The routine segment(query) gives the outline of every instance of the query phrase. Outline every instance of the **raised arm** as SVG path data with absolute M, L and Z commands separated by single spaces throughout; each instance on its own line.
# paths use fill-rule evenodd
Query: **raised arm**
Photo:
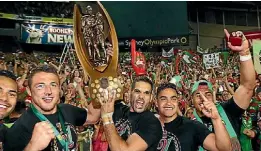
M 230 151 L 232 146 L 231 143 L 230 138 L 225 126 L 224 125 L 216 107 L 217 106 L 213 103 L 215 102 L 209 101 L 201 92 L 200 95 L 203 100 L 203 106 L 204 106 L 202 110 L 203 114 L 209 118 L 211 118 L 213 125 L 215 133 L 216 134 L 209 134 L 206 138 L 203 143 L 204 148 L 208 150 L 215 150 Z
M 231 95 L 234 95 L 236 93 L 234 91 L 231 87 L 228 82 L 227 76 L 226 75 L 223 79 L 225 86 L 228 91 Z
M 130 135 L 126 141 L 123 139 L 121 137 L 118 133 L 116 128 L 113 122 L 112 116 L 114 113 L 115 94 L 113 97 L 107 97 L 110 99 L 104 103 L 102 103 L 102 110 L 101 108 L 102 115 L 102 119 L 104 126 L 104 130 L 107 142 L 108 142 L 110 149 L 110 150 L 117 151 L 144 151 L 152 144 L 147 144 L 150 142 L 156 142 L 155 136 L 157 136 L 158 132 L 159 132 L 158 128 L 162 129 L 161 128 L 159 121 L 155 117 L 155 119 L 159 124 L 157 128 L 157 125 L 153 119 L 144 121 L 144 123 L 140 125 L 139 131 L 135 132 Z M 149 137 L 150 138 L 143 136 L 145 132 Z M 100 102 L 105 102 L 101 100 Z M 160 130 L 161 133 L 163 131 L 161 130 Z
M 25 87 L 23 85 L 27 77 L 28 72 L 29 70 L 28 65 L 29 64 L 24 62 L 23 64 L 24 68 L 24 73 L 21 78 L 22 79 L 19 79 L 17 83 L 18 83 L 18 87 L 21 88 Z
M 13 72 L 17 77 L 18 74 L 17 68 L 18 66 L 18 60 L 15 60 L 15 62 Z
M 237 32 L 235 33 L 238 37 L 242 36 L 242 45 L 240 46 L 234 46 L 229 42 L 228 41 L 228 46 L 231 50 L 239 53 L 240 57 L 240 85 L 233 96 L 236 104 L 241 108 L 243 109 L 247 109 L 250 103 L 250 101 L 252 97 L 254 88 L 255 88 L 255 71 L 252 59 L 251 60 L 250 45 L 248 41 L 245 37 L 242 32 Z M 226 29 L 224 30 L 226 34 L 229 40 L 230 35 Z

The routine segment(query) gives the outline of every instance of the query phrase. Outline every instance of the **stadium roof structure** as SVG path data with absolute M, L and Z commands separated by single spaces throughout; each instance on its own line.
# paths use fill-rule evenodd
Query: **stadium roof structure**
M 227 10 L 244 11 L 256 11 L 258 5 L 258 7 L 260 7 L 259 11 L 261 8 L 261 1 L 189 1 L 187 2 L 188 6 L 189 7 L 206 8 L 222 10 Z

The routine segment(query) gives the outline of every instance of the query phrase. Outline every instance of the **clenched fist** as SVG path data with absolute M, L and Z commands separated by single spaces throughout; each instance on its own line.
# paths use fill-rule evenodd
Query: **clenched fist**
M 48 122 L 44 121 L 35 124 L 33 132 L 32 137 L 29 143 L 26 147 L 24 151 L 38 151 L 43 150 L 49 145 L 50 141 L 54 139 L 55 137 L 54 130 L 52 128 L 51 124 Z

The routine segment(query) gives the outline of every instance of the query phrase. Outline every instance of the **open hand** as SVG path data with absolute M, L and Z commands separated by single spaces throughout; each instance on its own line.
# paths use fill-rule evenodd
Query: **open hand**
M 106 89 L 103 93 L 103 97 L 99 97 L 98 99 L 101 104 L 101 113 L 102 115 L 108 113 L 114 112 L 114 106 L 116 98 L 116 90 L 108 89 Z

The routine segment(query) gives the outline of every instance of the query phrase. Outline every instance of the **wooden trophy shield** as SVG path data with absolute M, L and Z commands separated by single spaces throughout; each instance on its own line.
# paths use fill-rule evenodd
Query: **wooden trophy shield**
M 100 2 L 86 2 L 87 4 L 86 8 L 81 8 L 79 5 L 75 4 L 74 9 L 74 42 L 76 53 L 83 68 L 84 68 L 85 72 L 89 74 L 90 78 L 89 87 L 91 99 L 93 100 L 94 107 L 97 108 L 100 106 L 99 99 L 106 99 L 104 94 L 110 89 L 116 90 L 116 99 L 122 99 L 122 87 L 117 77 L 118 55 L 119 52 L 118 47 L 118 41 L 115 28 L 113 23 L 108 13 Z

